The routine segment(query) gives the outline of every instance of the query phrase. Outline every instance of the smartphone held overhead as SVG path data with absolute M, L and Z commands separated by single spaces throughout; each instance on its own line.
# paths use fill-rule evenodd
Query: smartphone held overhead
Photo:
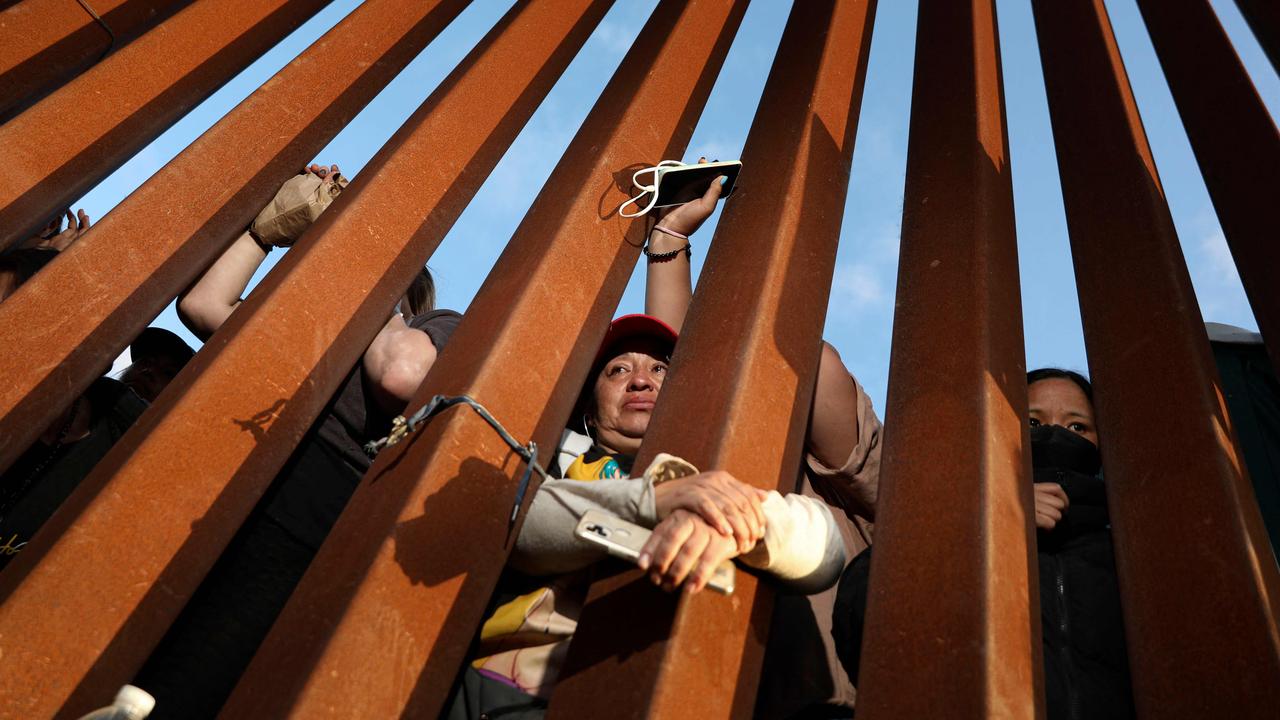
M 720 199 L 728 198 L 736 188 L 736 181 L 742 166 L 741 161 L 720 161 L 688 164 L 664 159 L 656 166 L 643 168 L 632 175 L 633 186 L 640 194 L 626 201 L 619 209 L 619 214 L 624 217 L 637 217 L 657 208 L 680 205 L 701 197 L 717 178 L 724 177 Z M 634 205 L 636 210 L 627 212 L 628 205 Z M 644 182 L 646 176 L 651 176 L 651 183 Z M 647 203 L 641 205 L 647 198 Z

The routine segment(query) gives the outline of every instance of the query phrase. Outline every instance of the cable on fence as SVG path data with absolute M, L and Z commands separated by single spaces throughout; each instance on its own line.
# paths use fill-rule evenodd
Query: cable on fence
M 536 443 L 532 441 L 522 446 L 485 407 L 468 395 L 456 396 L 434 395 L 428 403 L 407 418 L 401 414 L 392 420 L 392 428 L 388 436 L 368 443 L 364 447 L 365 453 L 372 457 L 385 448 L 396 444 L 446 410 L 456 405 L 465 404 L 473 409 L 525 463 L 526 468 L 518 484 L 508 526 L 514 524 L 525 496 L 533 473 L 537 473 L 543 479 L 549 479 L 546 471 L 538 464 Z
M 90 6 L 86 0 L 77 0 L 78 4 L 105 30 L 109 37 L 109 44 L 98 60 L 100 61 L 110 53 L 117 41 L 116 35 L 104 19 Z

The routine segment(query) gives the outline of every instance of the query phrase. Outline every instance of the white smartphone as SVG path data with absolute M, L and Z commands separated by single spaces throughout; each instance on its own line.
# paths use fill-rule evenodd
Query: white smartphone
M 716 178 L 723 175 L 727 178 L 721 193 L 721 199 L 727 199 L 736 190 L 736 180 L 742 167 L 741 161 L 718 161 L 707 163 L 695 163 L 661 168 L 658 180 L 658 196 L 654 207 L 666 207 L 680 205 L 701 197 Z
M 647 529 L 598 510 L 588 510 L 581 518 L 576 529 L 576 535 L 584 541 L 599 545 L 605 548 L 610 555 L 635 563 L 642 549 L 652 533 Z M 728 596 L 734 591 L 736 569 L 731 561 L 726 561 L 717 568 L 706 586 Z

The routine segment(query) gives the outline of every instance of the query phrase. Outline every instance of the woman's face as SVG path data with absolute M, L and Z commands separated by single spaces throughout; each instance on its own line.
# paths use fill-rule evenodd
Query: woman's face
M 1066 378 L 1046 378 L 1029 385 L 1028 391 L 1030 426 L 1034 428 L 1043 425 L 1058 425 L 1074 432 L 1089 440 L 1096 446 L 1098 441 L 1091 403 L 1079 386 Z
M 649 423 L 658 393 L 666 376 L 668 366 L 662 342 L 645 338 L 635 338 L 624 342 L 613 349 L 611 358 L 607 360 L 596 377 L 594 387 L 594 412 L 589 420 L 597 443 L 610 450 L 631 454 L 637 451 Z

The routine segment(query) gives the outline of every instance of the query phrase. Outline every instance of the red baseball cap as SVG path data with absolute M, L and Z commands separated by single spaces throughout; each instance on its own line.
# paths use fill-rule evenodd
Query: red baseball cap
M 619 317 L 612 321 L 602 341 L 592 366 L 598 365 L 603 361 L 608 350 L 623 341 L 635 337 L 645 337 L 657 339 L 673 348 L 678 339 L 678 334 L 670 325 L 655 317 L 644 314 L 630 314 Z

